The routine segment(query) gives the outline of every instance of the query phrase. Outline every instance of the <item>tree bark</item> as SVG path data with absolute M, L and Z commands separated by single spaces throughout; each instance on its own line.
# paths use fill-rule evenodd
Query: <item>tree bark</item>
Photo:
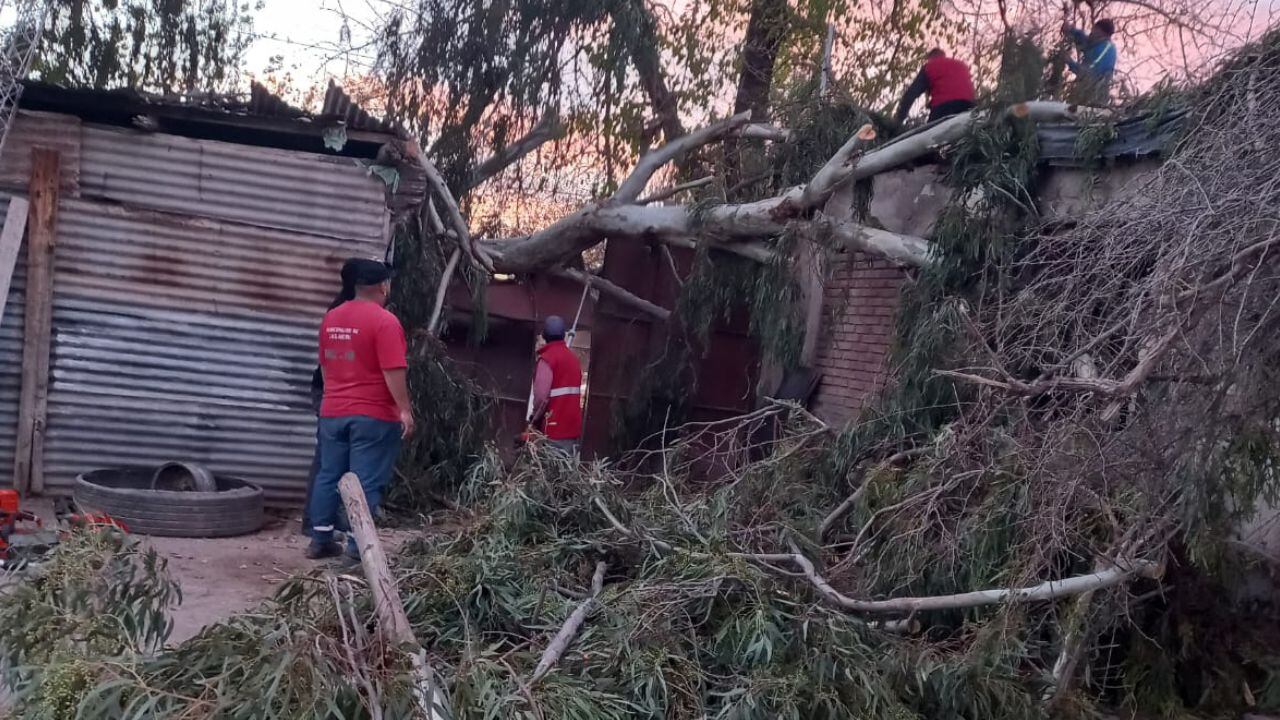
M 361 561 L 373 601 L 379 629 L 391 644 L 404 647 L 408 650 L 415 677 L 415 693 L 423 716 L 429 720 L 444 720 L 448 718 L 447 705 L 435 672 L 429 664 L 408 620 L 384 550 L 378 537 L 366 497 L 358 477 L 352 473 L 347 473 L 339 481 L 339 491 L 344 502 L 351 528 L 361 555 Z
M 632 0 L 624 6 L 626 12 L 614 16 L 614 23 L 625 23 L 631 25 L 630 55 L 642 88 L 646 95 L 662 130 L 666 143 L 685 135 L 685 129 L 680 119 L 677 98 L 668 87 L 661 63 L 656 20 L 643 0 Z
M 922 611 L 970 608 L 1012 602 L 1027 602 L 1044 601 L 1081 594 L 1117 585 L 1135 575 L 1154 578 L 1160 575 L 1160 564 L 1144 560 L 1117 560 L 1110 568 L 1085 575 L 1050 581 L 1024 588 L 990 589 L 950 595 L 922 597 L 907 597 L 876 601 L 860 600 L 845 596 L 830 585 L 816 570 L 812 562 L 802 554 L 796 553 L 790 557 L 822 596 L 832 604 L 856 612 L 910 615 Z
M 529 681 L 531 686 L 547 674 L 559 661 L 598 602 L 598 597 L 602 591 L 604 575 L 607 565 L 603 562 L 598 562 L 594 571 L 590 595 L 580 603 L 571 614 L 543 653 Z
M 751 0 L 748 23 L 742 47 L 742 61 L 735 98 L 734 113 L 748 113 L 754 122 L 767 122 L 771 89 L 778 53 L 789 29 L 789 7 L 786 0 Z M 725 187 L 736 186 L 743 176 L 760 172 L 766 162 L 763 151 L 758 145 L 734 138 L 730 143 L 725 154 Z
M 549 112 L 524 136 L 506 146 L 476 166 L 467 184 L 466 191 L 470 191 L 517 162 L 546 143 L 563 137 L 564 130 L 555 114 Z
M 747 28 L 742 51 L 742 67 L 739 76 L 734 108 L 734 113 L 750 112 L 752 119 L 757 122 L 767 121 L 770 94 L 778 52 L 790 29 L 788 2 L 784 0 L 752 0 Z

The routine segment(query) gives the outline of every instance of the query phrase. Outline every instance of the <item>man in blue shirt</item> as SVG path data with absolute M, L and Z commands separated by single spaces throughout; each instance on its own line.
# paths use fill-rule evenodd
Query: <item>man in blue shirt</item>
M 1095 22 L 1089 34 L 1068 24 L 1063 27 L 1064 33 L 1068 35 L 1080 52 L 1080 61 L 1068 60 L 1068 66 L 1078 79 L 1079 101 L 1085 104 L 1106 105 L 1109 99 L 1111 85 L 1117 63 L 1117 50 L 1112 38 L 1116 29 L 1112 20 L 1102 19 Z

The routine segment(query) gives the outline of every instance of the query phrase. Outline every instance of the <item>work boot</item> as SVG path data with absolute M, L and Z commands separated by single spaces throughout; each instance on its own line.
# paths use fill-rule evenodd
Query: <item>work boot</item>
M 337 557 L 343 554 L 343 546 L 336 542 L 318 543 L 313 541 L 308 546 L 305 552 L 306 559 L 316 560 Z

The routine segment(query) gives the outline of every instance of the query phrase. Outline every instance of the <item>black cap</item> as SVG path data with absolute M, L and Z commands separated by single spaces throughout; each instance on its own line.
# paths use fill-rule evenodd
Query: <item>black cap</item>
M 356 287 L 364 287 L 376 285 L 389 280 L 393 274 L 391 268 L 385 263 L 380 261 L 362 258 L 352 258 L 345 263 L 342 270 L 342 278 L 344 282 L 349 281 Z
M 1103 32 L 1109 37 L 1113 36 L 1115 32 L 1115 25 L 1113 21 L 1109 19 L 1100 19 L 1094 23 L 1094 28 L 1095 28 Z

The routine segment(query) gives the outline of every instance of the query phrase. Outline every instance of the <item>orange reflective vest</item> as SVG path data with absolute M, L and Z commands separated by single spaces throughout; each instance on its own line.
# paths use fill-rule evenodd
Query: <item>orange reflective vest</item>
M 554 440 L 573 440 L 581 438 L 582 424 L 582 414 L 580 398 L 582 375 L 581 365 L 575 353 L 562 341 L 554 341 L 546 344 L 539 352 L 540 359 L 548 363 L 552 374 L 552 382 L 547 411 L 544 417 L 543 431 L 547 438 Z

